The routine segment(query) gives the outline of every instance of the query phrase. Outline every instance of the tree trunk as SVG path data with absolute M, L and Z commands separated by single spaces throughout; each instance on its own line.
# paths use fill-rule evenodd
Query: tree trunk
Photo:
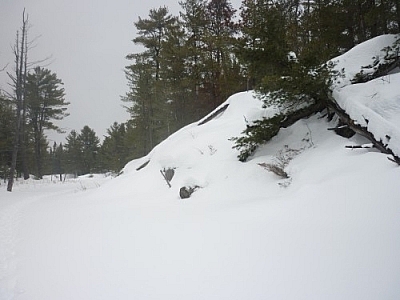
M 396 1 L 396 18 L 398 31 L 400 31 L 400 2 L 398 1 Z
M 23 115 L 24 87 L 26 73 L 24 71 L 26 67 L 26 63 L 27 55 L 25 52 L 27 49 L 26 35 L 27 31 L 27 19 L 24 9 L 23 13 L 22 34 L 20 40 L 18 32 L 14 51 L 16 67 L 16 77 L 10 76 L 13 80 L 15 85 L 16 103 L 16 123 L 15 128 L 13 149 L 10 170 L 9 178 L 7 187 L 7 191 L 11 192 L 13 186 L 16 169 L 18 152 L 21 140 L 21 132 L 23 120 Z
M 24 174 L 24 180 L 30 179 L 29 178 L 29 172 L 27 164 L 26 141 L 26 128 L 25 130 L 26 124 L 26 92 L 25 85 L 26 87 L 27 67 L 27 54 L 28 50 L 27 41 L 27 30 L 25 33 L 24 57 L 23 66 L 23 74 L 22 78 L 23 92 L 22 97 L 23 95 L 22 104 L 22 110 L 21 131 L 20 129 L 21 135 L 20 146 L 22 166 L 23 176 Z
M 305 108 L 296 111 L 286 116 L 280 123 L 280 127 L 282 128 L 286 128 L 292 125 L 299 120 L 305 118 L 307 118 L 318 112 L 319 112 L 326 108 L 325 102 L 321 101 L 317 101 L 317 102 Z
M 11 192 L 13 187 L 14 179 L 16 168 L 16 164 L 18 151 L 19 141 L 19 134 L 15 134 L 14 138 L 13 147 L 12 157 L 10 170 L 8 182 L 7 187 L 7 191 Z M 19 129 L 19 121 L 17 120 L 16 130 L 18 133 Z M 16 118 L 19 119 L 18 117 Z
M 338 116 L 342 122 L 355 132 L 368 139 L 373 145 L 376 148 L 380 151 L 385 154 L 392 155 L 395 162 L 400 165 L 400 157 L 395 154 L 391 149 L 384 145 L 381 141 L 377 141 L 372 133 L 368 131 L 366 127 L 363 127 L 355 123 L 350 117 L 336 102 L 332 95 L 329 95 L 328 107 L 334 111 Z
M 42 179 L 42 162 L 41 147 L 41 143 L 40 134 L 36 132 L 35 133 L 35 151 L 36 169 L 37 169 L 36 174 L 37 172 L 36 176 L 40 179 Z

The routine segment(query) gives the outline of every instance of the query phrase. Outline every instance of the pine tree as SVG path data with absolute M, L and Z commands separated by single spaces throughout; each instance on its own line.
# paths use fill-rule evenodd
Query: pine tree
M 204 39 L 209 21 L 207 18 L 207 2 L 203 0 L 188 0 L 180 2 L 183 11 L 179 13 L 182 21 L 182 27 L 184 31 L 184 45 L 183 50 L 184 54 L 184 67 L 186 71 L 184 81 L 180 81 L 185 84 L 184 89 L 191 109 L 188 121 L 189 122 L 193 121 L 202 117 L 210 111 L 205 105 L 210 98 L 205 88 L 206 86 L 206 71 L 207 46 Z
M 92 173 L 98 171 L 98 162 L 97 158 L 100 145 L 100 140 L 96 135 L 95 131 L 86 125 L 81 131 L 77 138 L 78 144 L 80 145 L 81 161 L 82 162 L 81 169 L 82 174 L 87 174 Z
M 190 122 L 195 118 L 196 109 L 195 107 L 196 103 L 195 90 L 196 83 L 192 80 L 196 77 L 191 74 L 192 66 L 190 50 L 191 46 L 187 41 L 188 38 L 184 29 L 183 23 L 177 21 L 176 25 L 171 27 L 167 37 L 163 44 L 163 49 L 161 75 L 163 81 L 164 91 L 167 101 L 166 112 L 164 117 L 166 126 L 166 134 L 169 135 Z
M 35 174 L 38 178 L 42 178 L 43 173 L 42 170 L 43 157 L 44 152 L 42 152 L 43 147 L 46 143 L 45 139 L 44 130 L 55 130 L 60 131 L 60 128 L 52 120 L 60 120 L 67 116 L 66 107 L 69 103 L 65 101 L 65 95 L 61 80 L 57 78 L 56 74 L 47 69 L 36 67 L 33 72 L 28 74 L 26 85 L 26 94 L 27 116 L 30 127 L 33 132 L 34 150 L 35 154 L 36 170 Z
M 66 143 L 64 147 L 65 149 L 65 169 L 66 173 L 74 174 L 75 177 L 79 175 L 83 174 L 83 170 L 82 166 L 83 162 L 82 153 L 82 146 L 77 133 L 75 130 L 72 130 L 66 138 Z
M 287 56 L 289 49 L 286 36 L 287 32 L 286 20 L 284 15 L 283 6 L 268 0 L 244 0 L 241 9 L 241 20 L 240 24 L 241 36 L 239 39 L 238 47 L 236 52 L 242 63 L 246 66 L 251 85 L 255 87 L 260 84 L 264 76 L 281 74 L 283 69 L 287 68 Z
M 123 168 L 128 161 L 129 153 L 129 148 L 126 144 L 126 127 L 124 123 L 120 124 L 115 122 L 107 131 L 108 136 L 106 136 L 100 148 L 99 153 L 99 163 L 103 171 L 111 171 L 117 173 Z
M 48 162 L 49 173 L 53 175 L 57 175 L 59 176 L 59 180 L 62 181 L 62 176 L 65 172 L 65 168 L 64 163 L 65 163 L 64 150 L 62 143 L 61 142 L 58 146 L 56 142 L 54 142 L 53 146 L 50 150 L 49 157 L 49 164 Z
M 155 128 L 154 103 L 154 78 L 152 75 L 152 68 L 149 62 L 141 55 L 137 54 L 135 57 L 135 62 L 131 66 L 127 67 L 126 75 L 130 85 L 130 90 L 125 97 L 122 98 L 123 101 L 132 104 L 127 109 L 131 116 L 130 124 L 131 124 L 133 128 L 132 133 L 134 133 L 138 150 L 141 156 L 146 155 L 151 150 L 154 145 Z
M 233 50 L 235 42 L 234 36 L 237 31 L 237 27 L 234 21 L 235 11 L 229 0 L 210 0 L 206 6 L 206 25 L 203 38 L 204 48 L 203 48 L 205 60 L 204 61 L 204 72 L 203 76 L 205 80 L 205 91 L 208 92 L 209 104 L 206 108 L 209 111 L 215 108 L 228 98 L 232 94 L 244 88 L 242 83 L 246 80 L 241 80 L 240 76 L 230 74 L 231 71 L 238 71 L 236 58 L 233 54 Z
M 13 132 L 14 128 L 15 120 L 14 121 L 15 116 L 11 105 L 11 101 L 6 98 L 5 96 L 0 93 L 0 179 L 6 180 L 9 170 L 11 163 L 13 143 L 12 137 L 15 136 Z
M 146 50 L 142 53 L 128 55 L 127 58 L 133 60 L 133 64 L 127 67 L 127 77 L 130 82 L 131 91 L 122 99 L 127 102 L 132 102 L 132 106 L 129 110 L 137 125 L 137 132 L 140 138 L 144 140 L 144 150 L 145 154 L 168 135 L 165 129 L 167 127 L 165 123 L 166 117 L 170 112 L 168 108 L 168 98 L 165 93 L 165 82 L 161 76 L 163 46 L 170 30 L 176 24 L 177 20 L 169 14 L 167 7 L 161 7 L 158 9 L 151 9 L 149 15 L 148 19 L 139 18 L 139 21 L 135 23 L 139 36 L 133 40 L 135 44 L 139 44 L 145 47 Z
M 221 0 L 210 1 L 192 0 L 188 0 L 180 3 L 183 9 L 180 15 L 181 17 L 185 35 L 184 38 L 185 42 L 182 53 L 185 53 L 185 67 L 187 71 L 186 84 L 185 88 L 192 104 L 195 110 L 191 121 L 198 119 L 208 113 L 228 98 L 233 93 L 246 89 L 246 80 L 243 75 L 241 67 L 236 57 L 233 52 L 234 44 L 236 43 L 235 36 L 237 32 L 237 26 L 234 21 L 235 11 L 229 1 Z

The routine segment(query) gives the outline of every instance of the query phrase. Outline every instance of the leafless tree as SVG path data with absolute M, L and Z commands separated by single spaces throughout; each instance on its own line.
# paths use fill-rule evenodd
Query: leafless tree
M 28 15 L 26 14 L 24 9 L 22 17 L 22 23 L 21 32 L 17 31 L 17 34 L 15 44 L 13 48 L 15 59 L 15 74 L 7 73 L 12 80 L 15 94 L 15 103 L 16 119 L 13 145 L 12 158 L 9 177 L 7 188 L 7 191 L 11 192 L 13 187 L 18 155 L 18 151 L 21 145 L 26 144 L 22 142 L 24 138 L 23 132 L 25 123 L 24 120 L 26 112 L 26 106 L 24 102 L 25 98 L 25 87 L 27 71 L 28 45 L 27 39 L 28 25 Z M 22 148 L 22 154 L 24 154 L 24 148 Z

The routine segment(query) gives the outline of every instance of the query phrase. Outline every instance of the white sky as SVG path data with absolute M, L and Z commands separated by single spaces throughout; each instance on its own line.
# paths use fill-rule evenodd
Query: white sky
M 166 5 L 174 16 L 180 11 L 179 0 L 154 0 L 150 1 L 130 0 L 99 1 L 93 0 L 0 0 L 0 69 L 9 63 L 7 71 L 12 71 L 14 57 L 11 48 L 14 43 L 17 30 L 21 27 L 23 9 L 26 8 L 31 26 L 29 33 L 31 39 L 40 36 L 36 43 L 36 47 L 29 52 L 29 61 L 36 61 L 52 55 L 51 64 L 46 66 L 63 81 L 66 94 L 66 100 L 71 103 L 68 107 L 69 116 L 58 124 L 69 133 L 73 128 L 79 132 L 85 125 L 90 126 L 101 139 L 114 121 L 123 122 L 127 120 L 129 116 L 123 107 L 124 103 L 119 98 L 127 92 L 127 83 L 124 73 L 124 68 L 129 62 L 125 59 L 126 55 L 137 51 L 132 41 L 135 36 L 135 28 L 133 23 L 140 17 L 146 18 L 150 9 Z M 0 89 L 7 89 L 10 80 L 3 71 L 0 75 Z M 49 139 L 64 143 L 64 135 L 49 133 Z M 233 0 L 232 4 L 237 10 L 240 6 L 241 0 Z

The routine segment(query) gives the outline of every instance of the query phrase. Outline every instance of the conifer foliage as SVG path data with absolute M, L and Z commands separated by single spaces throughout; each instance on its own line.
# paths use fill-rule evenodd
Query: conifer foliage
M 397 10 L 398 6 L 395 2 L 387 1 L 289 1 L 243 0 L 241 28 L 243 34 L 239 41 L 238 55 L 247 66 L 249 74 L 265 105 L 273 105 L 280 108 L 280 115 L 284 115 L 286 120 L 296 121 L 299 117 L 305 117 L 326 107 L 331 84 L 334 77 L 341 75 L 337 72 L 333 72 L 333 65 L 325 61 L 348 50 L 356 44 L 378 35 L 393 32 L 399 32 L 399 22 L 393 17 L 392 12 Z M 239 159 L 244 161 L 253 153 L 257 146 L 273 136 L 269 133 L 278 132 L 280 128 L 291 124 L 287 121 L 276 126 L 276 117 L 269 119 L 261 120 L 249 126 L 243 133 L 242 137 L 234 139 L 236 143 L 234 147 L 240 150 Z
M 122 100 L 129 104 L 128 111 L 131 115 L 132 134 L 136 144 L 137 156 L 145 155 L 157 144 L 179 128 L 203 116 L 223 102 L 232 93 L 242 90 L 245 86 L 245 79 L 241 71 L 241 67 L 233 51 L 237 26 L 234 21 L 235 11 L 229 1 L 223 0 L 213 0 L 208 2 L 201 0 L 188 0 L 180 3 L 183 10 L 179 17 L 170 16 L 166 7 L 151 10 L 147 19 L 140 18 L 135 24 L 139 34 L 132 42 L 144 46 L 145 50 L 140 53 L 131 54 L 126 57 L 133 62 L 126 69 L 130 90 Z
M 67 116 L 66 110 L 69 103 L 65 101 L 65 93 L 62 87 L 62 81 L 57 78 L 56 74 L 47 69 L 36 67 L 32 72 L 28 74 L 26 82 L 26 99 L 28 124 L 32 131 L 34 149 L 35 163 L 35 168 L 34 172 L 37 177 L 41 179 L 43 174 L 43 157 L 42 152 L 46 152 L 47 144 L 44 134 L 44 130 L 56 130 L 61 131 L 59 127 L 52 120 L 60 120 Z

